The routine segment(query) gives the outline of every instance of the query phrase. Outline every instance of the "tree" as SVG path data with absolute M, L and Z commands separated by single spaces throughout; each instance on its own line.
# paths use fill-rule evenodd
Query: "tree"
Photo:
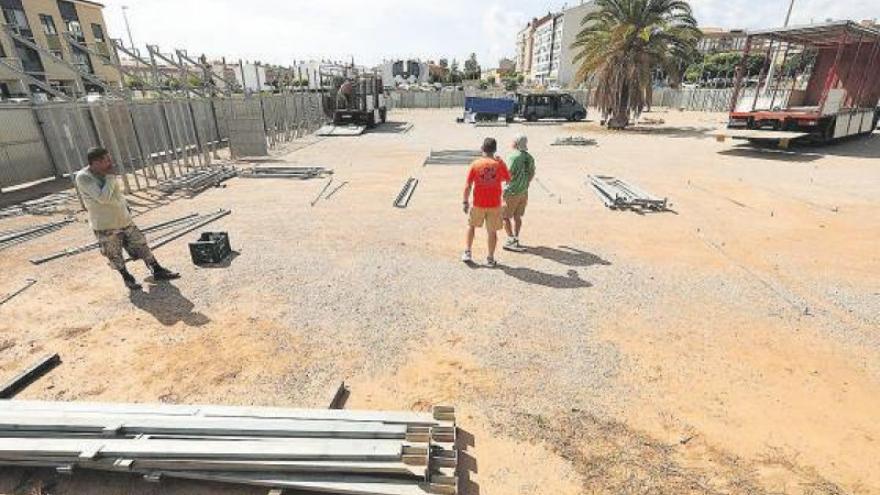
M 453 59 L 447 77 L 447 82 L 449 83 L 456 84 L 461 82 L 463 78 L 461 73 L 459 69 L 459 65 L 457 60 Z
M 722 78 L 728 80 L 732 80 L 736 75 L 736 70 L 743 62 L 743 56 L 741 53 L 729 52 L 708 55 L 690 65 L 685 73 L 685 80 L 692 82 L 704 81 L 717 78 Z M 764 64 L 765 56 L 760 54 L 751 54 L 745 61 L 744 66 L 745 70 L 744 75 L 756 75 L 760 73 Z
M 464 80 L 473 80 L 480 79 L 481 75 L 481 67 L 477 61 L 475 53 L 471 53 L 469 58 L 465 61 Z
M 440 58 L 438 63 L 439 65 L 440 66 L 444 68 L 449 68 L 449 64 L 448 59 L 444 58 Z
M 696 44 L 701 35 L 688 0 L 596 0 L 597 10 L 587 15 L 572 47 L 577 50 L 574 63 L 579 64 L 576 80 L 581 83 L 594 75 L 597 85 L 595 101 L 609 128 L 622 129 L 629 124 L 631 117 L 638 117 L 650 101 L 653 75 L 656 69 L 661 69 L 674 78 L 680 77 L 680 72 L 696 55 Z

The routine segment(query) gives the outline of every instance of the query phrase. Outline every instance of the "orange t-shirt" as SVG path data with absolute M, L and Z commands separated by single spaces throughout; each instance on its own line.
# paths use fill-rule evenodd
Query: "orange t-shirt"
M 471 166 L 467 180 L 467 184 L 473 184 L 474 207 L 485 208 L 497 208 L 501 206 L 502 188 L 502 182 L 509 182 L 511 177 L 506 165 L 502 159 L 498 158 L 490 158 L 484 157 L 474 161 Z

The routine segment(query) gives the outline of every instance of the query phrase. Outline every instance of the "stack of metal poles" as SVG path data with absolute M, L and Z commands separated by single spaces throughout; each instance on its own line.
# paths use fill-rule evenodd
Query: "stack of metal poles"
M 221 167 L 219 168 L 202 168 L 191 171 L 186 174 L 163 182 L 159 184 L 158 189 L 166 194 L 170 194 L 180 190 L 184 190 L 192 194 L 200 192 L 210 187 L 216 187 L 221 183 L 237 175 L 236 169 L 229 167 Z
M 628 182 L 611 176 L 591 176 L 589 178 L 589 183 L 606 206 L 611 209 L 627 209 L 639 211 L 647 210 L 658 211 L 667 210 L 668 200 L 659 198 L 648 193 Z
M 77 403 L 21 401 L 0 401 L 0 465 L 53 468 L 64 473 L 74 473 L 79 469 L 139 474 L 149 481 L 176 478 L 296 490 L 365 495 L 456 495 L 458 491 L 455 413 L 452 407 L 435 407 L 431 413 L 262 408 L 254 407 Z
M 305 180 L 307 179 L 320 178 L 333 174 L 333 170 L 322 167 L 273 166 L 258 166 L 239 173 L 239 177 L 244 178 L 289 178 Z
M 61 221 L 53 222 L 24 228 L 15 230 L 0 232 L 0 250 L 38 238 L 61 229 L 66 225 L 73 222 L 73 219 L 68 218 Z

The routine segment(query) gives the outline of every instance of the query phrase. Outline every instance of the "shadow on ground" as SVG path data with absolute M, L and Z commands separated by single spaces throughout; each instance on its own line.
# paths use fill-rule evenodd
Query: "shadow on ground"
M 413 128 L 413 124 L 406 122 L 394 122 L 388 121 L 368 131 L 371 134 L 404 134 L 408 132 Z
M 661 136 L 675 138 L 687 138 L 704 139 L 713 138 L 707 133 L 716 129 L 709 127 L 672 126 L 664 127 L 653 126 L 649 127 L 640 125 L 633 126 L 620 131 L 616 131 L 626 134 L 637 134 Z
M 563 276 L 541 272 L 530 268 L 520 267 L 498 266 L 507 275 L 526 283 L 557 289 L 579 289 L 592 287 L 591 283 L 585 280 L 581 279 L 579 273 L 575 270 L 570 270 Z
M 869 136 L 856 136 L 847 138 L 828 144 L 794 144 L 788 149 L 779 149 L 775 143 L 770 144 L 750 143 L 738 145 L 730 149 L 719 152 L 720 155 L 768 160 L 809 163 L 827 157 L 845 157 L 875 159 L 880 159 L 880 133 L 876 132 Z
M 150 314 L 164 326 L 171 326 L 181 322 L 188 326 L 197 327 L 208 324 L 211 320 L 202 313 L 194 312 L 195 305 L 181 293 L 179 289 L 170 283 L 164 282 L 153 284 L 147 284 L 144 291 L 130 291 L 130 301 L 138 308 Z
M 527 249 L 526 254 L 533 255 L 568 266 L 575 267 L 587 267 L 595 265 L 609 266 L 611 263 L 594 254 L 575 248 L 567 246 L 561 246 L 557 249 L 543 246 L 536 246 Z

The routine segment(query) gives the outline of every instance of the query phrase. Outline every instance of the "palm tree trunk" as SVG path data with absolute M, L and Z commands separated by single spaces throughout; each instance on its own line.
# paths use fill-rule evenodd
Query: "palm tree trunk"
M 618 96 L 616 104 L 611 117 L 607 124 L 609 129 L 618 130 L 624 129 L 629 123 L 629 88 L 627 84 L 624 84 Z

